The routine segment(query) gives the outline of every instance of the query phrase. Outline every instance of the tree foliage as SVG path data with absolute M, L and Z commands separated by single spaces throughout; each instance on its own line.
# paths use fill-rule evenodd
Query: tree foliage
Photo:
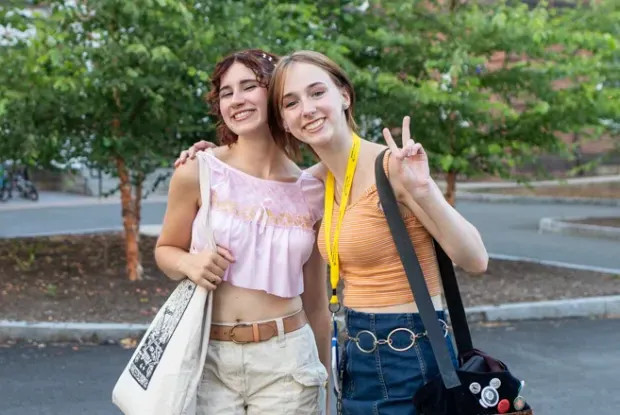
M 30 33 L 20 39 L 4 36 L 6 41 L 0 49 L 0 153 L 3 157 L 25 158 L 34 164 L 77 157 L 119 179 L 124 229 L 127 238 L 128 278 L 139 279 L 141 275 L 138 242 L 140 211 L 145 177 L 159 167 L 169 165 L 179 150 L 200 139 L 214 140 L 214 126 L 203 100 L 212 68 L 217 61 L 236 49 L 259 47 L 281 55 L 305 48 L 326 53 L 346 69 L 356 86 L 358 100 L 356 115 L 365 137 L 380 140 L 382 127 L 398 127 L 404 115 L 411 115 L 414 136 L 425 146 L 435 170 L 444 173 L 448 181 L 447 197 L 453 204 L 457 177 L 484 174 L 511 176 L 519 165 L 544 152 L 564 152 L 568 150 L 558 133 L 578 132 L 595 137 L 608 128 L 600 119 L 618 120 L 618 6 L 610 0 L 560 13 L 543 4 L 535 7 L 502 2 L 391 0 L 372 1 L 352 0 L 335 1 L 223 0 L 188 1 L 168 0 L 59 0 L 50 2 L 40 15 L 17 13 L 14 6 L 0 6 L 2 24 Z
M 36 82 L 37 98 L 44 102 L 45 110 L 36 114 L 30 123 L 20 120 L 20 124 L 30 124 L 42 137 L 46 134 L 65 138 L 64 157 L 84 157 L 90 166 L 99 168 L 118 177 L 121 196 L 123 221 L 127 242 L 128 274 L 130 279 L 141 279 L 138 245 L 141 201 L 145 176 L 156 168 L 168 162 L 174 152 L 197 139 L 209 136 L 213 128 L 206 115 L 202 98 L 208 78 L 206 69 L 215 57 L 210 47 L 214 40 L 214 32 L 204 25 L 205 16 L 196 3 L 191 4 L 169 0 L 138 0 L 130 2 L 119 0 L 103 0 L 94 2 L 55 1 L 46 14 L 29 20 L 37 32 L 29 38 L 23 69 Z M 20 94 L 28 91 L 22 88 Z
M 454 204 L 456 177 L 488 174 L 506 177 L 514 174 L 515 168 L 543 152 L 566 152 L 565 143 L 558 138 L 558 133 L 584 129 L 598 125 L 599 108 L 591 102 L 601 97 L 591 82 L 582 82 L 584 76 L 590 76 L 597 61 L 588 56 L 573 53 L 577 46 L 574 34 L 561 25 L 555 13 L 542 5 L 534 8 L 500 2 L 483 5 L 474 3 L 413 1 L 407 2 L 385 0 L 379 3 L 370 11 L 357 13 L 355 21 L 364 21 L 365 27 L 349 39 L 350 58 L 361 71 L 355 72 L 355 81 L 364 104 L 361 110 L 369 134 L 379 135 L 380 127 L 399 125 L 403 115 L 411 114 L 413 133 L 428 151 L 435 169 L 446 174 L 448 185 L 446 196 Z
M 585 104 L 596 108 L 596 115 L 600 121 L 598 128 L 590 130 L 590 134 L 595 137 L 605 134 L 610 136 L 615 147 L 615 156 L 620 155 L 620 23 L 620 3 L 613 1 L 602 1 L 591 4 L 586 7 L 572 9 L 563 14 L 559 23 L 572 33 L 574 44 L 574 48 L 594 62 L 591 71 L 583 82 L 588 84 L 591 92 Z M 594 160 L 593 164 L 603 160 L 607 156 L 614 156 L 613 151 Z M 587 165 L 583 168 L 591 167 Z

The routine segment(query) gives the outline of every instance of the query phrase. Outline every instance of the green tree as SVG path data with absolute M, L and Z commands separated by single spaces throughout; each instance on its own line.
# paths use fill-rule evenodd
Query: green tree
M 13 160 L 32 166 L 50 165 L 60 150 L 58 138 L 49 130 L 37 127 L 38 121 L 44 118 L 44 114 L 49 111 L 49 91 L 45 86 L 46 80 L 31 71 L 31 61 L 29 37 L 33 28 L 26 17 L 18 12 L 19 9 L 8 4 L 0 7 L 0 26 L 4 32 L 0 40 L 0 64 L 3 68 L 0 72 L 0 161 Z
M 606 158 L 620 155 L 620 24 L 620 3 L 612 0 L 604 0 L 567 10 L 562 14 L 558 23 L 564 26 L 572 33 L 573 41 L 572 53 L 584 55 L 596 62 L 591 71 L 581 82 L 589 84 L 589 89 L 597 92 L 589 95 L 584 104 L 594 108 L 598 111 L 597 115 L 600 121 L 599 125 L 579 134 L 574 145 L 578 147 L 589 138 L 598 138 L 604 134 L 610 136 L 615 146 L 615 150 L 596 158 L 591 162 L 579 167 L 583 170 L 594 167 Z
M 208 76 L 206 70 L 215 57 L 210 53 L 214 30 L 206 24 L 198 2 L 139 0 L 128 2 L 120 0 L 104 0 L 93 2 L 63 1 L 52 2 L 48 14 L 31 20 L 36 25 L 36 33 L 30 40 L 25 55 L 25 65 L 41 94 L 45 94 L 46 118 L 37 116 L 33 128 L 38 132 L 53 132 L 55 137 L 66 137 L 63 156 L 85 158 L 90 165 L 118 177 L 122 208 L 123 223 L 127 245 L 127 273 L 130 280 L 139 280 L 142 275 L 138 248 L 141 204 L 145 177 L 156 168 L 168 164 L 180 148 L 200 138 L 211 138 L 213 127 L 206 115 L 203 97 Z M 27 118 L 23 117 L 18 122 L 24 124 Z
M 415 1 L 407 2 L 383 0 L 367 11 L 355 11 L 356 33 L 349 33 L 344 40 L 350 51 L 348 58 L 360 69 L 353 75 L 360 94 L 360 115 L 369 135 L 378 137 L 383 126 L 399 126 L 403 115 L 412 115 L 412 131 L 429 153 L 434 168 L 444 173 L 447 180 L 446 198 L 454 204 L 457 178 L 484 173 L 508 177 L 514 174 L 514 167 L 530 160 L 543 151 L 560 152 L 565 150 L 564 143 L 557 137 L 558 132 L 584 128 L 598 122 L 595 108 L 585 104 L 595 91 L 587 84 L 580 84 L 579 78 L 589 73 L 596 61 L 586 56 L 572 55 L 557 49 L 557 45 L 572 45 L 573 39 L 570 32 L 556 23 L 557 18 L 542 6 L 530 9 L 526 6 L 495 2 L 491 5 L 480 5 L 476 3 Z M 557 81 L 564 81 L 564 88 L 557 88 Z

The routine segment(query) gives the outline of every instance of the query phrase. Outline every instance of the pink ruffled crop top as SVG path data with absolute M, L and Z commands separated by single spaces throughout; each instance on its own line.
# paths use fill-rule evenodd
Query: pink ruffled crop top
M 303 278 L 303 266 L 311 255 L 315 242 L 315 233 L 313 227 L 322 216 L 324 199 L 324 183 L 304 170 L 296 182 L 284 182 L 261 179 L 234 168 L 223 162 L 209 152 L 198 152 L 197 157 L 199 163 L 207 163 L 210 170 L 211 204 L 208 220 L 213 231 L 216 244 L 229 250 L 235 259 L 225 273 L 223 280 L 239 287 L 260 290 L 280 297 L 291 298 L 299 295 L 304 291 Z M 193 250 L 202 250 L 206 244 L 203 227 L 205 211 L 202 206 L 193 222 L 192 235 Z

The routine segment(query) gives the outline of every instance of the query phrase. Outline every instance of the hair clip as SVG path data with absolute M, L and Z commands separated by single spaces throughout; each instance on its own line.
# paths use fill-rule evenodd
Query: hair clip
M 264 53 L 262 53 L 262 57 L 266 59 L 270 62 L 272 61 L 272 57 L 267 55 Z

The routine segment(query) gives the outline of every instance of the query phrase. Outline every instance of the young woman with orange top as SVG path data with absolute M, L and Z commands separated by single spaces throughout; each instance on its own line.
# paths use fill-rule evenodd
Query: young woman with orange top
M 345 414 L 363 415 L 367 414 L 398 415 L 415 414 L 412 398 L 419 387 L 439 372 L 409 284 L 379 202 L 374 171 L 374 161 L 384 151 L 383 166 L 395 193 L 439 319 L 445 321 L 441 297 L 440 277 L 433 242 L 434 237 L 450 258 L 459 266 L 470 272 L 486 271 L 488 256 L 478 231 L 447 202 L 431 177 L 427 156 L 422 145 L 410 136 L 409 117 L 404 118 L 402 132 L 402 148 L 397 147 L 388 129 L 382 131 L 389 147 L 361 139 L 357 134 L 354 119 L 355 91 L 345 72 L 326 56 L 315 52 L 301 51 L 282 58 L 276 67 L 270 86 L 270 124 L 274 135 L 292 136 L 310 146 L 328 170 L 325 177 L 326 189 L 324 220 L 317 236 L 322 257 L 331 264 L 331 281 L 334 288 L 341 277 L 344 281 L 343 302 L 345 309 L 347 339 L 343 356 L 342 407 Z M 446 341 L 456 363 L 456 359 L 446 324 Z M 339 301 L 333 296 L 332 305 Z

